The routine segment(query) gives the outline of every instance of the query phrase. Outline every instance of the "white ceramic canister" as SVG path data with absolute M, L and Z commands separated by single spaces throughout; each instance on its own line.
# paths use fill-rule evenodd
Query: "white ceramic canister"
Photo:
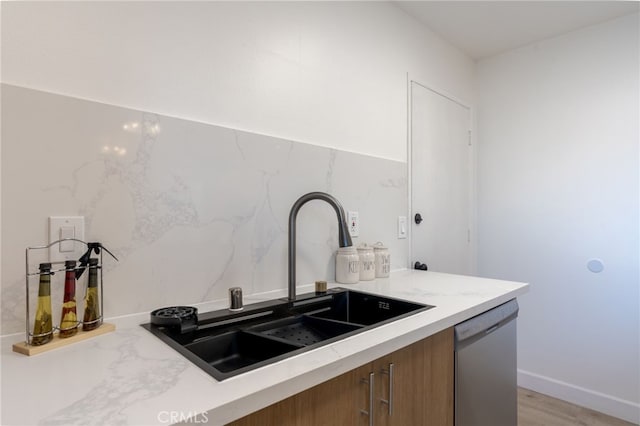
M 336 282 L 343 284 L 353 284 L 358 282 L 360 274 L 359 257 L 357 250 L 352 246 L 347 247 L 339 247 L 336 256 Z
M 361 281 L 367 281 L 375 279 L 375 257 L 373 247 L 365 244 L 361 244 L 357 249 L 360 260 L 360 272 L 359 277 Z
M 382 242 L 377 242 L 379 243 L 374 244 L 375 264 L 375 278 L 384 278 L 389 277 L 391 264 L 390 263 L 390 254 L 388 248 L 384 246 Z

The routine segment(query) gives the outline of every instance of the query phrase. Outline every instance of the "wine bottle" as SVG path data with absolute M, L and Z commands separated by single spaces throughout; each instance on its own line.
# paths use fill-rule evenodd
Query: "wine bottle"
M 32 339 L 30 344 L 38 346 L 45 344 L 51 341 L 53 337 L 52 308 L 51 303 L 51 293 L 50 276 L 52 275 L 51 268 L 51 263 L 40 263 L 39 268 L 40 272 L 39 281 L 38 298 Z
M 78 330 L 77 311 L 77 306 L 75 297 L 76 287 L 75 269 L 76 265 L 76 261 L 70 260 L 65 262 L 65 266 L 66 270 L 65 275 L 65 284 L 60 327 L 59 338 L 65 338 L 70 337 L 76 334 Z

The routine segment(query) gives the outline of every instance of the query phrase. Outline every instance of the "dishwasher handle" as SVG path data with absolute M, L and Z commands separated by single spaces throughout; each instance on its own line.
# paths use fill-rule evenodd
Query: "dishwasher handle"
M 496 330 L 517 317 L 519 308 L 516 299 L 513 299 L 497 307 L 476 316 L 455 326 L 455 340 L 456 348 L 463 344 L 468 344 L 477 339 Z

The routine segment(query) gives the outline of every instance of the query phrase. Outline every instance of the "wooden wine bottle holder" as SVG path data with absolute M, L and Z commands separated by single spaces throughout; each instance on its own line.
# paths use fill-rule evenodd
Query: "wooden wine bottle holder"
M 107 249 L 100 245 L 98 268 L 100 272 L 98 275 L 100 294 L 99 300 L 100 306 L 100 316 L 96 321 L 99 323 L 98 327 L 89 331 L 82 331 L 82 321 L 78 321 L 77 326 L 78 330 L 76 334 L 70 337 L 62 338 L 59 337 L 59 332 L 53 332 L 53 337 L 51 341 L 41 345 L 32 345 L 34 335 L 31 331 L 30 322 L 31 318 L 29 298 L 29 283 L 30 277 L 39 276 L 41 272 L 29 272 L 30 262 L 29 255 L 32 250 L 37 250 L 48 249 L 52 246 L 61 242 L 72 241 L 81 243 L 91 249 L 90 244 L 81 240 L 73 238 L 67 238 L 55 241 L 45 246 L 29 247 L 26 250 L 26 271 L 25 275 L 26 289 L 26 338 L 24 342 L 20 342 L 13 345 L 13 351 L 30 356 L 67 346 L 71 344 L 114 331 L 116 325 L 109 323 L 104 323 L 103 320 L 104 311 L 103 306 L 103 276 L 102 272 L 103 256 L 103 250 L 105 250 L 113 257 L 117 260 Z M 64 264 L 64 260 L 57 262 L 51 262 L 52 265 L 60 264 Z M 61 272 L 67 270 L 63 268 L 51 272 Z M 59 327 L 54 326 L 54 330 L 59 330 Z
M 66 338 L 60 338 L 58 333 L 54 333 L 53 338 L 51 341 L 45 344 L 37 346 L 27 344 L 27 342 L 20 342 L 13 345 L 13 351 L 29 356 L 34 355 L 62 347 L 100 335 L 115 331 L 115 325 L 110 323 L 103 323 L 97 328 L 90 331 L 82 331 L 80 326 L 76 335 Z

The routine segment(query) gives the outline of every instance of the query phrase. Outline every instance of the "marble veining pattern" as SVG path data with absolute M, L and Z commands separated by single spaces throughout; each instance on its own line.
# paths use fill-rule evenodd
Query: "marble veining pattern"
M 128 330 L 120 333 L 122 342 L 117 348 L 118 356 L 106 368 L 107 377 L 95 385 L 89 388 L 86 395 L 70 404 L 59 409 L 42 420 L 39 424 L 44 425 L 67 425 L 71 424 L 86 425 L 124 425 L 131 424 L 124 413 L 128 407 L 163 393 L 176 385 L 180 376 L 186 369 L 189 364 L 188 360 L 171 357 L 160 359 L 141 355 L 136 345 L 140 338 L 139 329 L 132 332 Z
M 407 240 L 396 239 L 397 216 L 407 214 L 407 166 L 403 163 L 139 111 L 2 84 L 2 112 L 2 334 L 24 331 L 24 247 L 47 243 L 47 216 L 84 215 L 86 240 L 100 241 L 114 252 L 121 262 L 105 262 L 105 314 L 112 316 L 149 311 L 160 306 L 195 303 L 226 298 L 227 288 L 240 285 L 248 295 L 286 287 L 287 227 L 289 208 L 298 197 L 309 191 L 328 191 L 339 199 L 346 210 L 359 210 L 361 221 L 361 236 L 353 240 L 356 244 L 382 241 L 390 247 L 393 269 L 406 267 L 408 251 Z M 310 202 L 298 215 L 298 284 L 334 278 L 334 253 L 338 245 L 334 211 L 322 202 Z M 54 300 L 61 298 L 59 287 L 54 289 Z

